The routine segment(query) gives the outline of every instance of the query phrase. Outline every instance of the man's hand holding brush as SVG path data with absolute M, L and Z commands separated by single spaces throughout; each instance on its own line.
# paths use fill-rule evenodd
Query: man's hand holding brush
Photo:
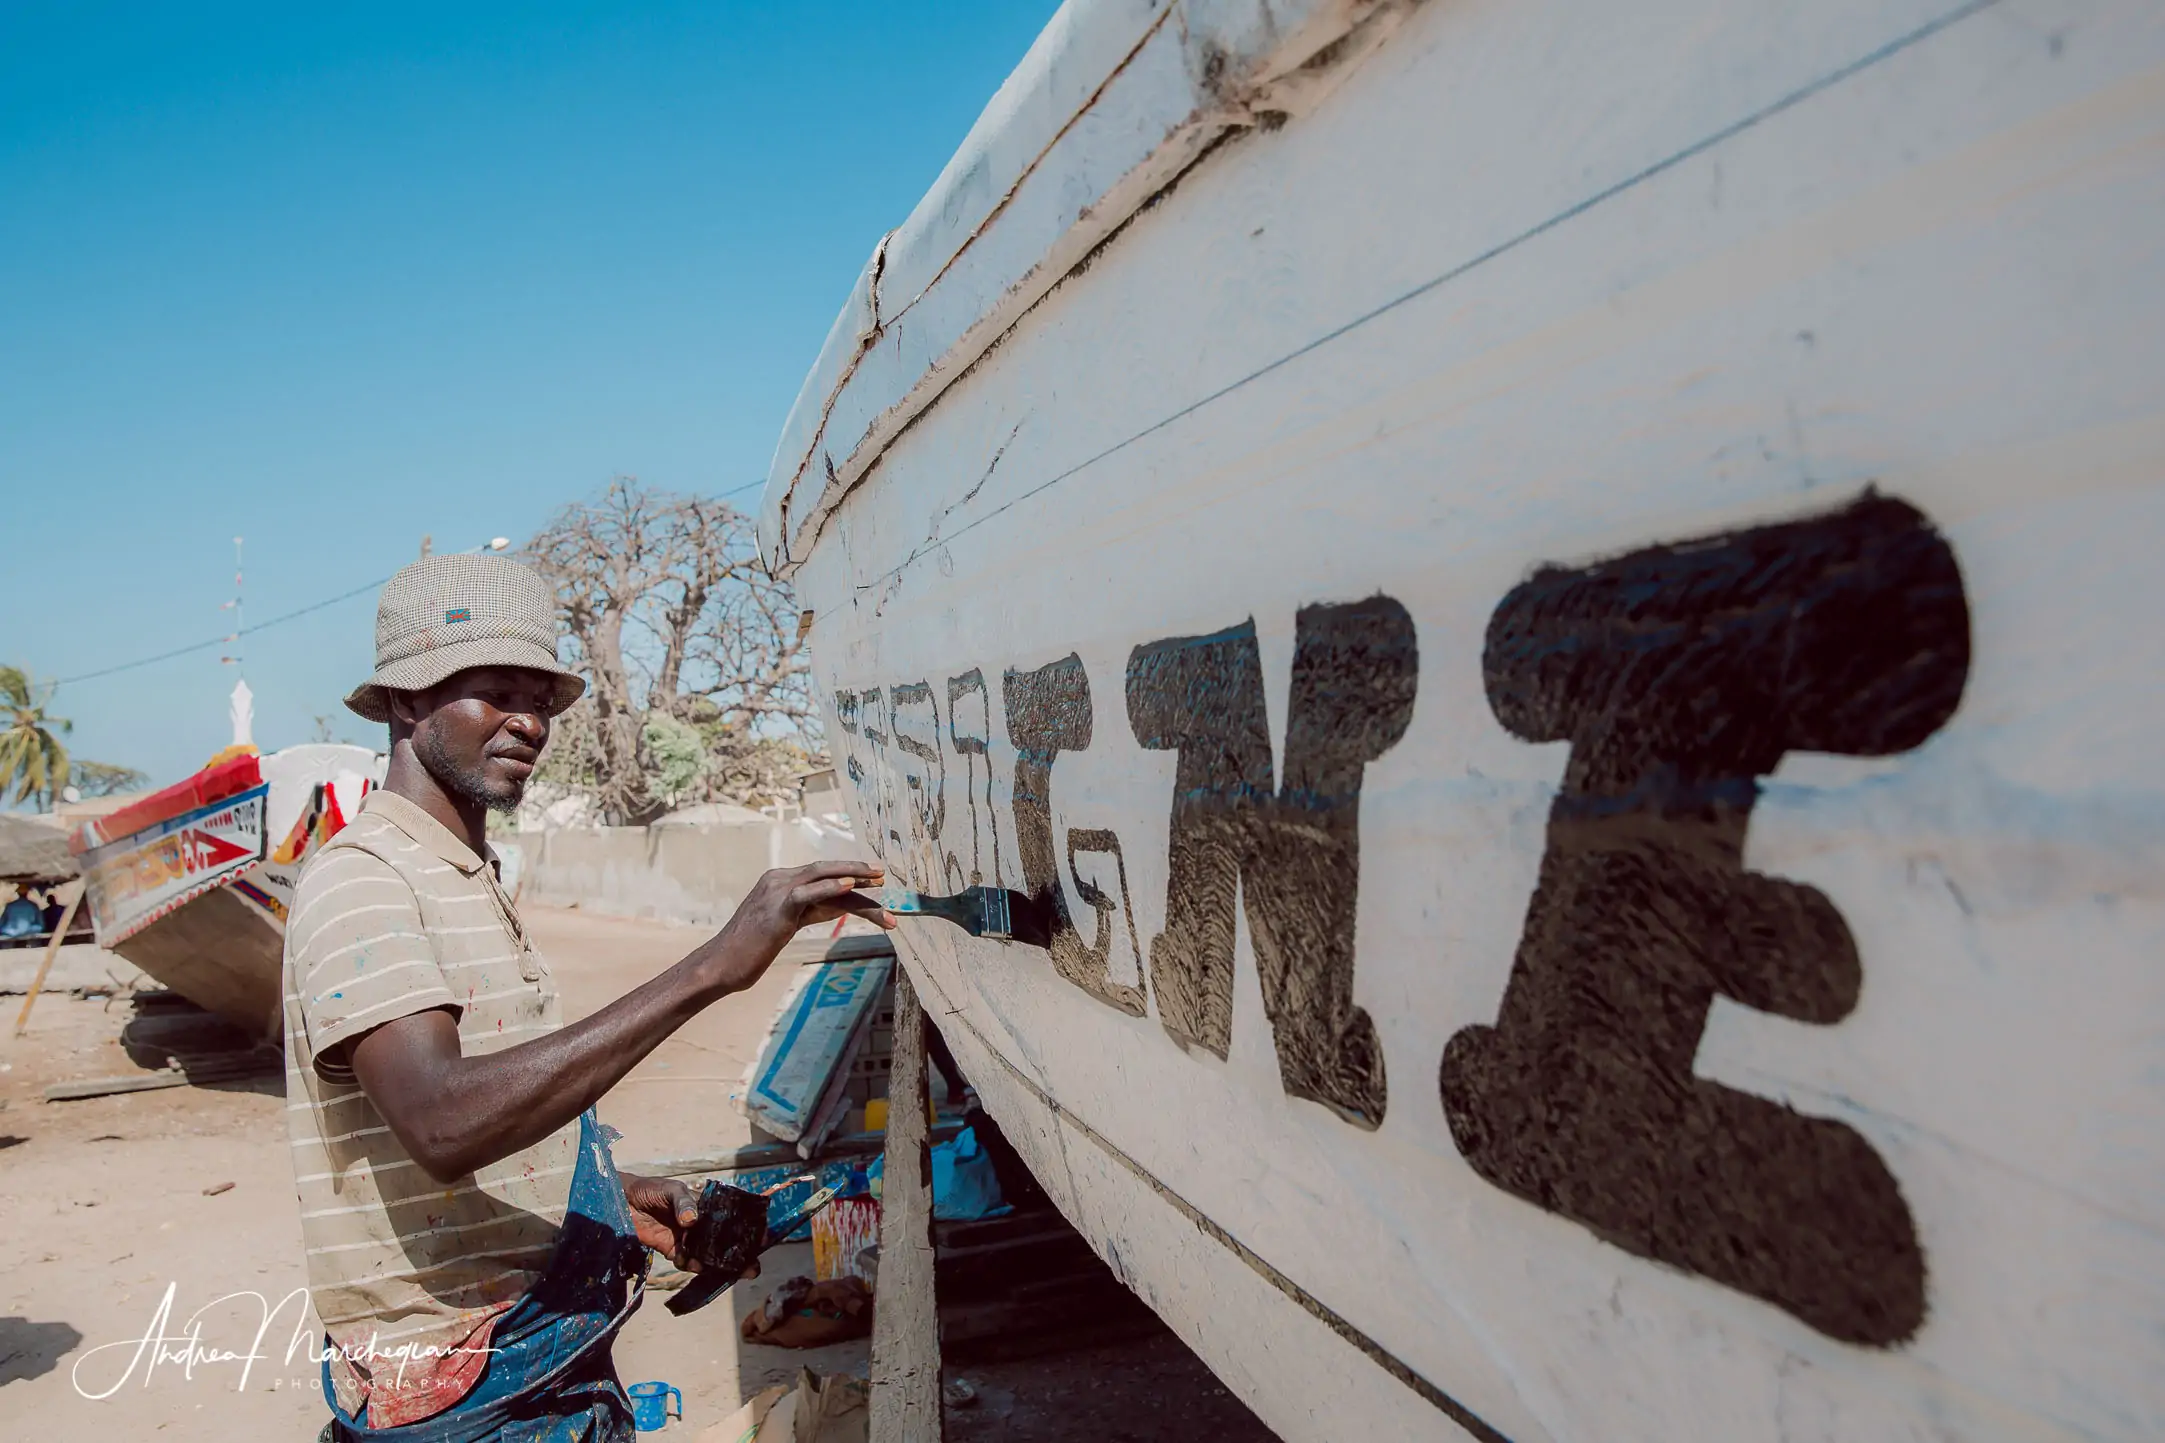
M 857 889 L 879 890 L 886 877 L 881 864 L 852 860 L 817 862 L 794 868 L 771 870 L 762 875 L 721 931 L 688 959 L 698 965 L 705 981 L 724 992 L 740 992 L 757 981 L 780 951 L 802 928 L 853 914 L 860 915 L 884 929 L 893 930 L 897 923 L 876 898 Z

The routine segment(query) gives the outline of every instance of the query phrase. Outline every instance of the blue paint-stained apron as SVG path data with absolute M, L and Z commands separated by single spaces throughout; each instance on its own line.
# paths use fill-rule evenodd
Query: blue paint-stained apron
M 634 1437 L 633 1413 L 610 1358 L 611 1342 L 642 1298 L 647 1255 L 636 1239 L 629 1207 L 603 1130 L 591 1110 L 582 1115 L 579 1158 L 574 1171 L 565 1224 L 549 1266 L 527 1294 L 497 1320 L 485 1370 L 465 1398 L 442 1414 L 384 1430 L 358 1425 L 339 1409 L 326 1361 L 323 1385 L 333 1416 L 321 1443 L 621 1443 Z

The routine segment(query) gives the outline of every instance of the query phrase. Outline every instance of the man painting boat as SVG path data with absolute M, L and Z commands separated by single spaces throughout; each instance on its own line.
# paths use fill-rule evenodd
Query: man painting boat
M 291 1139 L 314 1304 L 328 1332 L 324 1380 L 333 1440 L 630 1439 L 633 1415 L 609 1357 L 612 1340 L 640 1299 L 646 1248 L 692 1267 L 681 1247 L 696 1210 L 682 1183 L 617 1173 L 593 1104 L 662 1041 L 703 1008 L 755 982 L 798 928 L 854 912 L 894 925 L 857 887 L 882 881 L 878 866 L 846 860 L 766 873 L 721 932 L 654 979 L 576 1024 L 564 1024 L 557 988 L 500 881 L 484 831 L 488 812 L 516 807 L 559 715 L 585 684 L 556 658 L 552 594 L 539 576 L 505 557 L 460 555 L 425 558 L 389 581 L 378 608 L 376 673 L 346 699 L 356 713 L 391 729 L 387 780 L 302 874 L 286 936 L 285 1026 Z

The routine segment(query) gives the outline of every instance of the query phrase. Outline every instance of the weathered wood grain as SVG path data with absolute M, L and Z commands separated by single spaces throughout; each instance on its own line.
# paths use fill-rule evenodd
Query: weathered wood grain
M 61 890 L 66 899 L 63 913 L 43 950 L 42 959 L 17 1017 L 14 1032 L 19 1038 L 26 1030 L 31 1013 L 61 946 L 65 941 L 84 896 L 85 886 L 81 878 L 65 883 Z
M 893 1067 L 890 1074 L 890 1107 L 883 1173 L 880 1257 L 870 1372 L 870 1443 L 938 1443 L 944 1436 L 938 1315 L 935 1289 L 929 1130 L 926 1113 L 927 1061 L 924 1014 L 906 972 L 896 971 Z

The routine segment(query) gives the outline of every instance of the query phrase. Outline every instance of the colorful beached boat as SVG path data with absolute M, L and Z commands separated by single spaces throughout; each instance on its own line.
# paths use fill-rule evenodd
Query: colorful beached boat
M 1553 0 L 1096 0 L 1064 6 L 910 218 L 877 245 L 782 434 L 760 518 L 765 555 L 795 586 L 859 829 L 904 883 L 937 894 L 985 884 L 1031 894 L 1055 923 L 1045 949 L 908 922 L 902 960 L 963 1067 L 1067 1217 L 1271 1427 L 1290 1440 L 2143 1440 L 2165 1435 L 2165 776 L 2154 739 L 2165 712 L 2165 8 L 2140 0 L 1669 0 L 1648 8 Z
M 282 1044 L 282 955 L 284 926 L 301 865 L 351 817 L 378 774 L 381 761 L 364 747 L 310 743 L 265 756 L 241 749 L 176 784 L 80 826 L 70 841 L 82 867 L 98 943 L 198 1004 L 267 1041 Z

